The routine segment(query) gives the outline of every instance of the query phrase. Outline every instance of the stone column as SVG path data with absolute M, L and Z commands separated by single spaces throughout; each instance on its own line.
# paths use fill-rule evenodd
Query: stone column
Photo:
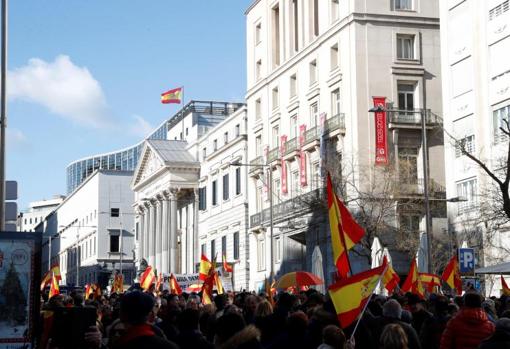
M 155 233 L 155 237 L 156 245 L 155 243 L 156 251 L 155 268 L 157 269 L 158 273 L 161 272 L 162 268 L 162 221 L 163 223 L 162 216 L 162 202 L 158 199 L 156 208 L 157 212 L 157 217 Z
M 169 226 L 168 222 L 169 218 L 169 211 L 168 213 L 169 207 L 168 200 L 165 195 L 162 202 L 162 257 L 162 269 L 161 269 L 163 273 L 170 273 L 169 264 L 169 240 L 168 242 L 169 233 L 168 235 Z
M 177 191 L 171 191 L 170 194 L 170 238 L 169 245 L 170 243 L 170 268 L 171 272 L 175 273 L 179 272 L 178 260 L 177 245 L 178 245 L 177 241 Z
M 151 218 L 150 213 L 150 203 L 149 205 L 145 204 L 144 207 L 144 231 L 143 235 L 144 245 L 143 254 L 144 258 L 148 264 L 149 256 L 149 251 L 150 224 Z
M 199 222 L 198 224 L 199 210 L 199 200 L 198 189 L 194 189 L 194 193 L 193 214 L 193 228 L 192 235 L 193 233 L 192 244 L 192 259 L 191 268 L 192 268 L 190 272 L 194 272 L 194 265 L 199 262 L 200 257 L 199 252 L 199 247 L 198 228 Z
M 140 263 L 144 257 L 144 234 L 145 214 L 145 210 L 141 207 L 139 207 L 138 212 L 139 219 L 138 226 L 139 229 L 137 233 L 138 233 L 138 255 L 137 257 L 138 261 L 139 266 L 141 264 Z
M 149 261 L 148 261 L 150 266 L 155 267 L 156 245 L 155 237 L 156 227 L 157 218 L 156 213 L 156 205 L 155 203 L 151 203 L 150 211 L 150 215 L 151 219 L 150 218 L 149 240 Z

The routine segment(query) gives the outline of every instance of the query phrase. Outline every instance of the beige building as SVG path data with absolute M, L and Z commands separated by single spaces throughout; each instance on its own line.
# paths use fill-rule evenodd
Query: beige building
M 508 56 L 510 52 L 510 6 L 508 0 L 452 0 L 440 2 L 443 91 L 445 128 L 448 133 L 465 142 L 466 149 L 484 161 L 492 170 L 501 167 L 500 160 L 506 157 L 508 146 L 507 139 L 499 129 L 504 119 L 508 120 L 510 115 L 510 60 Z M 459 244 L 465 242 L 469 247 L 474 247 L 477 255 L 477 266 L 487 266 L 508 261 L 508 254 L 510 247 L 507 228 L 501 230 L 485 229 L 484 226 L 491 227 L 491 216 L 483 205 L 487 203 L 491 189 L 492 182 L 481 169 L 459 151 L 450 141 L 445 149 L 446 167 L 446 184 L 448 196 L 463 196 L 468 200 L 459 204 L 449 204 L 448 211 L 451 232 L 455 234 Z M 499 295 L 501 287 L 499 277 L 486 279 L 485 290 L 488 295 Z M 487 224 L 480 224 L 488 218 Z
M 372 180 L 377 176 L 375 161 L 375 129 L 374 114 L 368 111 L 373 105 L 372 96 L 385 96 L 388 108 L 406 110 L 388 114 L 386 123 L 389 166 L 397 167 L 404 161 L 408 170 L 406 174 L 407 196 L 423 197 L 423 177 L 420 116 L 415 110 L 425 108 L 436 114 L 442 114 L 439 26 L 439 1 L 412 0 L 368 1 L 308 0 L 257 0 L 246 10 L 247 40 L 247 72 L 248 138 L 248 157 L 250 161 L 249 200 L 250 220 L 250 287 L 259 288 L 274 264 L 275 274 L 303 268 L 322 273 L 329 282 L 334 272 L 330 249 L 328 220 L 323 216 L 314 215 L 310 208 L 299 206 L 303 199 L 319 195 L 322 182 L 319 171 L 320 163 L 321 114 L 325 116 L 324 128 L 327 162 L 337 161 L 344 169 L 352 165 L 350 177 L 360 188 L 368 184 L 361 179 L 365 175 Z M 427 117 L 428 145 L 432 197 L 439 201 L 439 213 L 445 202 L 443 144 L 436 118 Z M 400 212 L 396 208 L 393 226 L 407 225 L 417 232 L 424 229 L 424 212 Z M 273 170 L 273 243 L 270 242 L 268 176 L 262 170 L 268 166 Z M 444 218 L 441 212 L 432 223 L 435 230 L 441 231 Z M 405 274 L 409 264 L 395 265 Z M 359 270 L 362 262 L 356 263 L 353 270 Z

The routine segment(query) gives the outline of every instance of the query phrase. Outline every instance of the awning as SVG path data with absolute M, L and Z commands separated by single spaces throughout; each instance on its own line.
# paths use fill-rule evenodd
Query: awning
M 477 274 L 497 274 L 510 275 L 510 262 L 507 262 L 495 265 L 476 269 L 475 272 Z

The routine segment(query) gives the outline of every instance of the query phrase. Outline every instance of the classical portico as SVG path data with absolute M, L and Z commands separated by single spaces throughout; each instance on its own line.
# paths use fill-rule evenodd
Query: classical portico
M 133 177 L 132 188 L 135 193 L 135 197 L 137 244 L 137 260 L 139 264 L 143 260 L 161 273 L 190 273 L 194 271 L 194 265 L 198 260 L 197 252 L 198 248 L 197 220 L 198 216 L 198 197 L 197 193 L 200 165 L 187 149 L 189 144 L 184 141 L 156 140 L 146 140 L 140 156 L 140 160 Z

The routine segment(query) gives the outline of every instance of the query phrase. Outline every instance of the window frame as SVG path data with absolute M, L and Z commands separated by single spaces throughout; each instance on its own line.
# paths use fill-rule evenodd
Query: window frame
M 398 33 L 396 35 L 396 56 L 397 60 L 402 61 L 413 61 L 417 60 L 416 34 Z M 405 52 L 408 48 L 409 52 L 409 55 L 406 55 Z M 406 42 L 410 44 L 406 48 Z

